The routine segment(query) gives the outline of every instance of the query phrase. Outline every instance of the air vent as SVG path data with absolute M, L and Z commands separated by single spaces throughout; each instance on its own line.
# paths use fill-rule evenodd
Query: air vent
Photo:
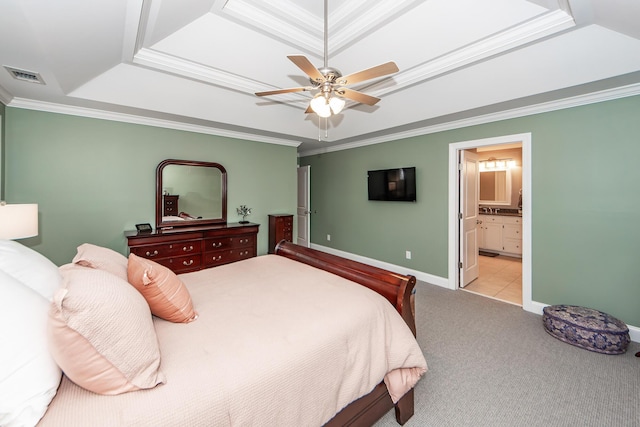
M 14 78 L 18 80 L 41 84 L 46 84 L 42 78 L 39 73 L 20 69 L 7 66 L 3 66 Z

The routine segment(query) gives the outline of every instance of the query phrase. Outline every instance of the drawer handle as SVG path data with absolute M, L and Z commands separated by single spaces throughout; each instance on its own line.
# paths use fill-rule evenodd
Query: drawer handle
M 158 255 L 158 251 L 156 250 L 154 250 L 153 253 L 149 251 L 147 251 L 145 255 L 148 257 L 152 257 Z
M 211 259 L 214 261 L 219 261 L 223 258 L 221 257 L 223 256 L 219 255 L 217 257 L 215 256 Z
M 183 265 L 185 266 L 189 266 L 193 264 L 194 262 L 194 260 L 193 259 L 189 260 L 187 263 L 187 261 L 183 261 Z
M 193 251 L 194 247 L 193 246 L 189 246 L 187 249 L 186 245 L 184 248 L 183 246 L 183 251 L 186 252 L 188 252 Z
M 222 246 L 222 242 L 213 242 L 212 245 L 215 248 L 220 247 Z

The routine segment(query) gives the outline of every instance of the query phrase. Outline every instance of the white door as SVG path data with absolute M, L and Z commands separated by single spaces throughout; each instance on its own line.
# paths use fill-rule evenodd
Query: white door
M 478 215 L 479 186 L 478 155 L 472 151 L 460 150 L 460 163 L 462 166 L 460 173 L 460 221 L 459 225 L 460 229 L 460 274 L 460 287 L 464 287 L 479 276 L 478 256 L 478 232 L 477 227 L 479 218 Z
M 305 166 L 297 168 L 297 173 L 297 244 L 307 247 L 310 246 L 310 192 L 310 166 Z

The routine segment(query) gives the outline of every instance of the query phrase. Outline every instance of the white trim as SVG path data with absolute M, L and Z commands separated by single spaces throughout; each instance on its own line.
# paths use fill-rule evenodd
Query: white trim
M 401 274 L 412 275 L 418 280 L 442 287 L 448 287 L 448 283 L 446 278 L 441 277 L 411 269 L 405 267 L 350 253 L 342 251 L 332 248 L 312 243 L 311 248 L 352 260 L 360 262 L 391 271 Z
M 8 105 L 11 101 L 13 98 L 13 96 L 1 86 L 0 87 L 0 102 L 4 103 L 2 104 Z
M 206 126 L 190 124 L 168 120 L 152 118 L 129 114 L 113 112 L 82 107 L 64 105 L 39 101 L 34 101 L 22 98 L 14 98 L 7 106 L 11 107 L 71 115 L 107 120 L 152 126 L 212 135 L 250 141 L 254 141 L 287 146 L 298 147 L 301 142 L 297 142 L 281 139 L 261 136 L 256 134 L 224 130 Z
M 450 288 L 450 281 L 446 278 L 410 269 L 404 267 L 365 257 L 342 251 L 332 248 L 316 244 L 311 244 L 311 248 L 356 261 L 365 263 L 377 267 L 403 274 L 415 276 L 417 280 L 423 281 L 434 285 L 446 288 Z M 549 305 L 531 301 L 526 310 L 539 315 L 543 315 L 543 308 Z M 629 328 L 630 337 L 633 342 L 640 342 L 640 328 L 635 326 L 627 325 Z M 523 278 L 524 276 L 524 262 L 523 264 Z M 523 284 L 523 295 L 524 293 L 524 282 Z
M 533 311 L 531 277 L 532 279 L 531 264 L 531 231 L 532 227 L 531 220 L 531 195 L 532 191 L 531 170 L 531 146 L 532 138 L 530 133 L 525 133 L 453 143 L 449 144 L 449 182 L 448 239 L 449 243 L 448 288 L 454 290 L 458 290 L 459 274 L 458 264 L 459 258 L 458 213 L 459 209 L 458 186 L 458 151 L 460 150 L 485 146 L 507 144 L 518 142 L 522 142 L 522 161 L 523 219 L 522 268 L 522 308 L 527 311 Z
M 377 144 L 407 138 L 463 128 L 465 127 L 484 124 L 570 108 L 602 102 L 633 96 L 640 95 L 640 83 L 626 86 L 563 99 L 484 115 L 477 116 L 466 119 L 458 120 L 378 137 L 371 138 L 331 147 L 323 147 L 298 153 L 300 157 L 337 151 Z

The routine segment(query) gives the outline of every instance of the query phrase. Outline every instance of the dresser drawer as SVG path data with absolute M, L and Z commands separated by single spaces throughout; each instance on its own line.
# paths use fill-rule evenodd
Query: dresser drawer
M 255 247 L 246 247 L 244 248 L 239 248 L 224 250 L 206 252 L 204 255 L 204 261 L 203 263 L 204 267 L 211 267 L 229 263 L 257 256 L 256 255 Z
M 139 256 L 150 259 L 161 258 L 184 255 L 195 254 L 199 254 L 201 250 L 200 246 L 201 242 L 197 240 L 191 241 L 180 241 L 169 243 L 151 245 L 135 247 L 131 247 L 131 252 Z
M 226 224 L 218 225 L 180 229 L 157 230 L 150 233 L 140 233 L 136 231 L 125 232 L 130 252 L 139 256 L 156 261 L 177 273 L 194 271 L 257 256 L 257 237 L 259 229 L 259 224 Z
M 236 248 L 242 248 L 248 246 L 254 246 L 256 243 L 256 236 L 254 235 L 246 235 L 244 236 L 232 237 L 231 240 L 231 247 Z
M 167 258 L 161 258 L 154 261 L 158 262 L 158 263 L 169 268 L 176 273 L 181 273 L 198 270 L 202 264 L 202 258 L 199 253 L 185 256 L 179 256 Z

